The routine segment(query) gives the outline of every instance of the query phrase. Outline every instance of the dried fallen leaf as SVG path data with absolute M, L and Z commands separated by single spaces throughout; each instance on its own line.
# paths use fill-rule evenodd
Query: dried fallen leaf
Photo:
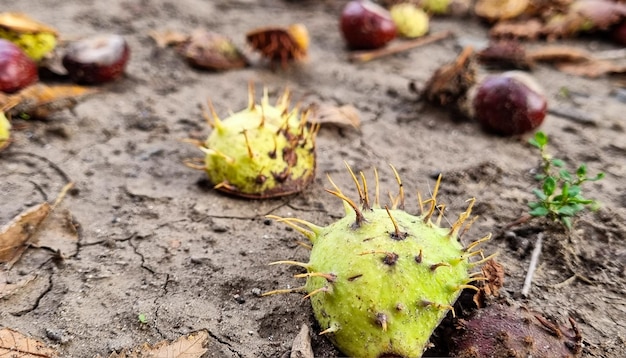
M 199 358 L 208 350 L 204 347 L 208 344 L 208 331 L 202 330 L 180 337 L 172 342 L 162 341 L 152 346 L 148 344 L 144 344 L 138 347 L 131 349 L 126 349 L 119 353 L 114 352 L 107 358 L 195 358 Z
M 489 36 L 493 38 L 513 38 L 521 40 L 535 40 L 541 36 L 543 25 L 539 19 L 529 19 L 522 21 L 503 21 L 499 22 L 492 27 L 489 32 Z
M 28 209 L 17 216 L 6 225 L 0 229 L 0 263 L 14 261 L 18 259 L 27 246 L 26 244 L 31 242 L 35 234 L 40 228 L 41 224 L 64 197 L 69 189 L 73 186 L 73 183 L 68 183 L 62 190 L 58 196 L 54 204 L 50 205 L 48 202 L 44 202 Z
M 149 36 L 153 39 L 159 48 L 165 48 L 169 46 L 177 45 L 184 42 L 188 40 L 189 35 L 182 32 L 177 31 L 167 29 L 169 30 L 158 31 L 154 30 L 149 32 Z
M 14 32 L 21 33 L 38 33 L 42 32 L 51 33 L 56 35 L 57 31 L 53 28 L 46 25 L 31 18 L 27 15 L 22 13 L 4 12 L 6 13 L 0 13 L 0 27 Z
M 622 74 L 626 73 L 626 65 L 617 64 L 610 61 L 602 60 L 589 60 L 589 61 L 574 63 L 561 63 L 556 65 L 557 69 L 563 72 L 584 77 L 595 78 L 608 74 Z
M 325 124 L 330 124 L 340 126 L 351 126 L 357 129 L 360 127 L 360 115 L 357 109 L 351 105 L 336 106 L 327 104 L 320 104 L 314 103 L 309 108 L 309 115 L 308 120 L 310 123 Z
M 527 57 L 533 61 L 542 62 L 583 62 L 592 59 L 592 55 L 588 52 L 580 48 L 569 46 L 558 46 L 546 46 L 540 47 L 527 51 Z
M 524 13 L 529 5 L 529 0 L 478 0 L 475 5 L 474 10 L 478 16 L 489 21 L 494 22 L 515 18 Z
M 8 96 L 0 96 L 0 107 L 9 113 L 9 115 L 16 117 L 23 116 L 38 118 L 47 118 L 51 113 L 65 109 L 72 109 L 78 102 L 78 100 L 86 96 L 97 92 L 97 90 L 86 87 L 71 85 L 59 85 L 49 86 L 42 84 L 36 84 L 26 88 L 15 94 Z
M 248 61 L 230 39 L 220 34 L 202 29 L 196 29 L 191 34 L 187 41 L 180 47 L 180 52 L 187 60 L 191 65 L 199 68 L 219 71 L 245 67 L 248 65 Z
M 51 212 L 47 220 L 42 223 L 37 231 L 29 242 L 35 247 L 43 247 L 48 248 L 64 257 L 71 256 L 75 254 L 78 248 L 78 232 L 71 214 L 68 210 L 61 210 L 57 209 Z
M 58 352 L 39 341 L 29 337 L 17 331 L 7 328 L 2 328 L 0 331 L 0 357 L 38 358 L 58 357 Z
M 50 213 L 51 207 L 46 201 L 25 211 L 16 217 L 0 230 L 0 262 L 10 262 L 20 255 L 26 247 L 25 245 L 37 230 L 42 222 Z

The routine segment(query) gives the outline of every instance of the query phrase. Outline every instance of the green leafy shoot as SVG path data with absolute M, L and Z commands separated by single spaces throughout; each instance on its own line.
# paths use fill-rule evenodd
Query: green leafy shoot
M 592 177 L 587 175 L 587 168 L 585 164 L 580 165 L 574 174 L 565 169 L 565 161 L 553 157 L 547 153 L 548 137 L 545 133 L 539 131 L 529 140 L 529 144 L 539 149 L 541 156 L 541 173 L 536 175 L 536 179 L 542 183 L 541 188 L 534 189 L 533 193 L 538 200 L 528 203 L 530 209 L 529 214 L 535 217 L 548 217 L 556 221 L 560 221 L 568 230 L 572 230 L 572 221 L 575 216 L 586 209 L 597 210 L 599 206 L 597 201 L 583 197 L 581 185 L 585 182 L 591 182 L 601 180 L 606 175 L 601 172 Z
M 139 313 L 138 316 L 138 320 L 140 324 L 144 325 L 148 323 L 147 317 L 145 313 Z

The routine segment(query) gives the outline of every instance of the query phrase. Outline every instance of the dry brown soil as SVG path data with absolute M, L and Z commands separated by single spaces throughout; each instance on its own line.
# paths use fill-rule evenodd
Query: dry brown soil
M 108 1 L 0 0 L 0 9 L 25 12 L 55 27 L 68 39 L 111 31 L 126 36 L 133 51 L 124 79 L 101 87 L 101 92 L 82 101 L 75 109 L 58 112 L 46 121 L 15 121 L 14 143 L 0 155 L 0 222 L 5 223 L 25 209 L 56 196 L 68 179 L 76 184 L 58 210 L 69 210 L 80 231 L 78 241 L 61 247 L 61 261 L 50 250 L 31 248 L 3 278 L 18 283 L 21 277 L 34 277 L 28 284 L 0 300 L 0 324 L 38 338 L 68 357 L 106 356 L 121 349 L 177 337 L 203 328 L 210 332 L 207 357 L 280 357 L 287 353 L 302 324 L 310 324 L 316 357 L 335 357 L 340 355 L 325 338 L 318 336 L 310 306 L 299 294 L 259 297 L 258 292 L 299 285 L 295 268 L 266 265 L 279 259 L 307 260 L 307 250 L 298 244 L 299 234 L 263 217 L 268 214 L 296 216 L 324 226 L 343 214 L 341 201 L 323 191 L 329 187 L 326 172 L 352 196 L 356 195 L 343 161 L 371 176 L 373 168 L 380 168 L 384 192 L 397 190 L 388 165 L 395 164 L 412 199 L 416 190 L 429 193 L 439 172 L 444 174 L 439 198 L 448 205 L 450 219 L 464 208 L 467 198 L 477 197 L 476 214 L 480 215 L 467 237 L 478 238 L 491 231 L 496 236 L 483 247 L 486 253 L 497 252 L 506 272 L 505 295 L 564 323 L 569 315 L 577 321 L 584 336 L 584 357 L 626 357 L 626 244 L 624 240 L 626 208 L 625 104 L 616 97 L 617 78 L 584 79 L 541 66 L 532 72 L 546 89 L 551 110 L 542 128 L 551 138 L 550 151 L 570 163 L 587 163 L 591 173 L 606 171 L 605 180 L 587 186 L 585 193 L 603 203 L 599 212 L 582 214 L 569 235 L 548 222 L 534 220 L 515 227 L 503 236 L 503 228 L 527 211 L 539 155 L 521 138 L 503 138 L 484 133 L 475 122 L 452 119 L 446 112 L 418 105 L 408 83 L 423 84 L 438 66 L 453 59 L 464 44 L 485 44 L 487 28 L 473 19 L 435 19 L 431 31 L 452 30 L 458 37 L 362 65 L 350 63 L 336 24 L 343 1 L 180 0 L 176 1 L 118 0 Z M 361 112 L 361 130 L 322 128 L 317 141 L 317 178 L 305 192 L 287 198 L 259 201 L 237 199 L 214 192 L 202 172 L 183 166 L 183 160 L 201 155 L 195 147 L 180 140 L 209 134 L 200 109 L 209 97 L 221 115 L 246 107 L 248 82 L 267 87 L 272 97 L 288 86 L 302 103 L 352 104 Z M 273 69 L 260 62 L 241 70 L 213 73 L 190 68 L 171 48 L 158 48 L 148 34 L 153 30 L 171 29 L 186 32 L 200 26 L 228 35 L 243 49 L 247 30 L 269 25 L 303 22 L 311 32 L 310 58 L 306 63 L 285 69 Z M 545 244 L 529 298 L 519 297 L 534 240 L 538 232 L 545 232 Z M 594 51 L 615 48 L 594 37 L 570 43 Z M 589 120 L 581 121 L 554 114 L 566 110 L 586 113 Z M 409 209 L 417 213 L 416 199 L 410 201 Z M 147 317 L 144 325 L 137 318 L 142 312 Z M 572 95 L 563 97 L 564 86 Z

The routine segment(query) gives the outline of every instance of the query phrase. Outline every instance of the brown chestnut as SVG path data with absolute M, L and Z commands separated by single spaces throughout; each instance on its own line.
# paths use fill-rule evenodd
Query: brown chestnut
M 367 0 L 355 0 L 347 3 L 342 12 L 340 20 L 340 26 L 341 32 L 349 48 L 356 50 L 374 49 L 382 47 L 395 38 L 397 33 L 397 28 L 391 17 L 389 11 L 379 5 Z
M 38 67 L 36 63 L 24 53 L 24 51 L 16 45 L 8 40 L 0 39 L 0 91 L 8 93 L 16 92 L 25 87 L 38 81 Z
M 103 34 L 77 41 L 70 44 L 67 49 L 63 57 L 62 62 L 72 80 L 78 83 L 91 84 L 98 84 L 115 80 L 120 77 L 123 73 L 130 56 L 130 50 L 126 41 L 122 36 L 114 34 Z
M 502 135 L 515 135 L 531 131 L 541 125 L 546 115 L 547 109 L 547 101 L 542 90 L 535 80 L 525 73 L 518 71 L 510 71 L 501 74 L 488 76 L 478 84 L 472 101 L 474 116 L 486 130 Z

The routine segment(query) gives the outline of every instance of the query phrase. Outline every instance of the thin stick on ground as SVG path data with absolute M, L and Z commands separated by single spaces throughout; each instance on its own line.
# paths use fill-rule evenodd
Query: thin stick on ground
M 386 56 L 409 50 L 421 46 L 445 39 L 453 35 L 453 32 L 449 31 L 443 31 L 437 33 L 397 44 L 396 45 L 370 51 L 363 51 L 355 52 L 349 55 L 348 59 L 353 62 L 365 62 Z
M 532 283 L 533 276 L 537 266 L 542 249 L 543 233 L 540 232 L 537 236 L 537 239 L 531 257 L 528 270 L 525 279 L 521 294 L 526 297 L 529 295 Z

